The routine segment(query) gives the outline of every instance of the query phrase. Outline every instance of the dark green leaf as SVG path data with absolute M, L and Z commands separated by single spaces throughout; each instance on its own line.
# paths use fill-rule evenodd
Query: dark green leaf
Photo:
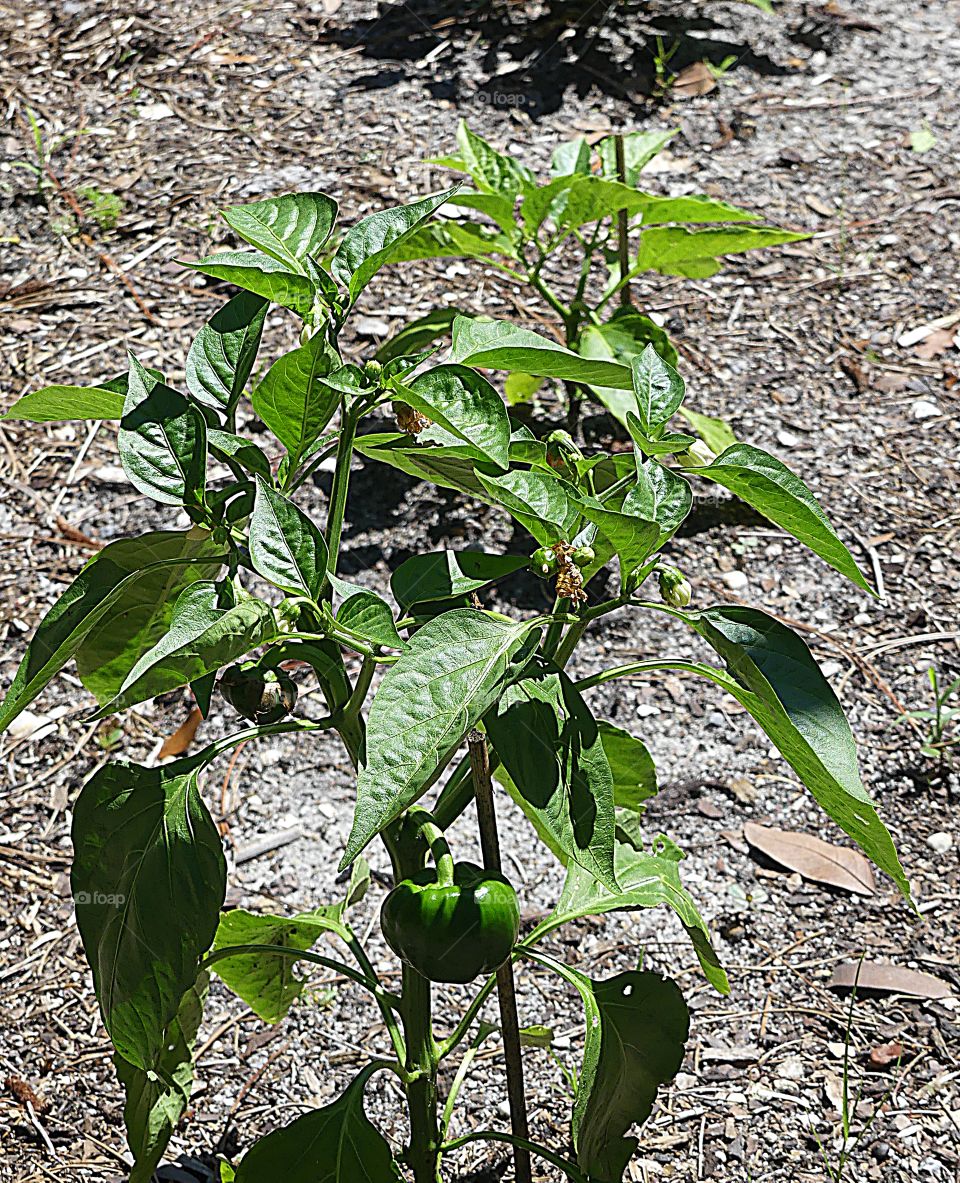
M 756 609 L 723 605 L 691 616 L 689 621 L 725 661 L 729 677 L 713 669 L 706 674 L 730 692 L 751 713 L 826 812 L 898 886 L 909 900 L 910 890 L 890 836 L 860 778 L 855 743 L 840 704 L 802 639 L 785 625 Z
M 75 806 L 72 833 L 75 854 L 71 882 L 80 933 L 107 1031 L 120 1057 L 144 1071 L 156 1070 L 165 1052 L 165 1033 L 197 979 L 199 960 L 212 943 L 225 893 L 225 864 L 220 836 L 197 790 L 196 772 L 177 773 L 174 766 L 150 769 L 120 761 L 102 767 L 83 788 Z
M 722 485 L 800 541 L 840 573 L 871 594 L 875 593 L 848 550 L 836 534 L 815 497 L 808 487 L 779 460 L 762 450 L 746 444 L 736 444 L 726 449 L 710 466 L 692 468 L 691 472 Z
M 639 1139 L 626 1132 L 645 1121 L 653 1109 L 659 1087 L 671 1081 L 682 1065 L 690 1019 L 682 993 L 674 981 L 651 972 L 633 971 L 600 981 L 576 975 L 586 1014 L 586 1041 L 573 1112 L 573 1136 L 579 1165 L 596 1183 L 620 1183 Z
M 317 441 L 336 411 L 340 398 L 338 391 L 323 380 L 339 362 L 321 333 L 316 333 L 304 345 L 289 352 L 275 361 L 253 392 L 252 403 L 257 414 L 287 449 L 291 464 L 295 467 Z
M 402 1183 L 402 1177 L 384 1138 L 365 1116 L 363 1105 L 363 1089 L 371 1072 L 369 1068 L 361 1072 L 340 1098 L 328 1106 L 308 1112 L 287 1125 L 277 1129 L 253 1145 L 241 1161 L 236 1173 L 236 1183 L 274 1183 L 282 1179 L 284 1183 Z
M 258 475 L 269 481 L 273 479 L 270 460 L 258 445 L 239 435 L 211 428 L 207 433 L 208 446 L 212 454 L 222 460 L 230 459 L 253 475 Z
M 223 218 L 240 237 L 295 272 L 304 271 L 303 260 L 317 253 L 329 237 L 337 217 L 338 205 L 333 198 L 318 192 L 299 192 L 221 210 Z
M 458 184 L 449 189 L 411 204 L 380 211 L 364 219 L 346 233 L 331 263 L 331 270 L 335 278 L 348 288 L 350 302 L 353 303 L 372 278 L 409 236 L 451 196 L 462 187 Z
M 614 869 L 614 801 L 612 776 L 595 719 L 565 672 L 536 668 L 507 687 L 500 699 L 484 717 L 485 728 L 509 778 L 510 794 L 564 864 L 573 860 L 612 891 L 618 890 Z
M 131 669 L 114 697 L 93 717 L 97 718 L 114 713 L 198 679 L 273 639 L 277 634 L 277 625 L 271 607 L 260 600 L 246 599 L 234 604 L 224 601 L 223 588 L 211 582 L 199 580 L 184 591 L 175 604 L 168 631 Z
M 583 515 L 596 526 L 612 545 L 619 559 L 622 581 L 651 555 L 660 543 L 661 529 L 658 523 L 630 511 L 630 503 L 624 502 L 624 509 L 609 508 L 593 498 L 584 498 L 580 501 L 580 509 Z
M 612 776 L 614 801 L 616 808 L 638 812 L 642 811 L 644 802 L 656 795 L 658 788 L 656 766 L 645 744 L 628 732 L 605 721 L 598 721 L 599 734 Z
M 652 343 L 648 343 L 639 357 L 632 358 L 631 365 L 634 393 L 639 415 L 639 421 L 642 433 L 648 436 L 672 417 L 683 401 L 685 390 L 684 382 L 678 372 L 659 357 Z
M 127 477 L 138 490 L 165 505 L 197 505 L 202 502 L 205 483 L 206 446 L 206 425 L 200 410 L 177 392 L 157 381 L 131 355 L 129 381 L 118 437 L 120 459 Z
M 183 266 L 234 285 L 294 311 L 303 316 L 311 311 L 315 297 L 314 285 L 309 277 L 297 271 L 293 271 L 272 257 L 257 251 L 224 251 L 192 263 L 186 261 Z
M 74 582 L 43 618 L 24 656 L 0 709 L 0 732 L 23 711 L 90 638 L 90 660 L 82 659 L 81 676 L 92 690 L 106 689 L 139 654 L 139 636 L 153 644 L 154 631 L 163 632 L 173 597 L 194 578 L 211 576 L 228 555 L 210 543 L 210 534 L 200 530 L 183 533 L 159 533 L 114 541 L 87 563 Z M 107 621 L 109 612 L 111 629 L 96 627 Z
M 411 556 L 392 573 L 391 586 L 394 597 L 404 610 L 413 605 L 447 599 L 476 591 L 501 578 L 526 566 L 529 560 L 526 556 L 491 554 L 468 550 L 459 552 L 447 550 Z
M 392 611 L 384 599 L 371 590 L 338 578 L 330 573 L 329 579 L 340 603 L 336 613 L 336 620 L 341 626 L 361 639 L 377 645 L 400 649 L 405 648 L 405 643 L 397 631 Z
M 629 368 L 616 362 L 583 358 L 560 345 L 531 331 L 519 328 L 507 322 L 458 317 L 454 323 L 451 360 L 469 366 L 490 368 L 618 388 L 625 390 L 633 389 Z
M 689 483 L 681 476 L 655 459 L 638 463 L 636 484 L 626 494 L 622 507 L 623 511 L 656 521 L 661 532 L 655 549 L 659 549 L 672 536 L 688 515 L 692 506 L 692 493 Z
M 397 385 L 398 397 L 446 429 L 476 452 L 480 458 L 486 459 L 504 470 L 508 467 L 509 457 L 510 428 L 506 408 L 499 394 L 484 378 L 473 370 L 461 365 L 441 365 L 425 372 L 406 385 Z
M 178 1013 L 164 1032 L 162 1052 L 154 1069 L 146 1071 L 131 1064 L 118 1055 L 113 1058 L 120 1084 L 125 1088 L 124 1120 L 128 1144 L 136 1161 L 128 1183 L 151 1183 L 154 1171 L 178 1122 L 189 1102 L 194 1076 L 193 1051 L 208 989 L 208 974 L 200 973 L 196 983 L 185 994 Z
M 382 363 L 414 353 L 428 346 L 451 331 L 454 320 L 461 313 L 455 308 L 446 308 L 433 311 L 411 322 L 380 346 L 376 354 L 376 359 Z
M 358 777 L 356 810 L 351 834 L 340 866 L 347 866 L 377 833 L 417 800 L 433 784 L 464 737 L 526 663 L 530 645 L 531 622 L 517 623 L 470 609 L 451 611 L 430 621 L 414 634 L 396 663 L 388 669 L 373 698 L 368 719 L 365 758 Z
M 303 595 L 314 600 L 319 599 L 327 568 L 327 546 L 319 529 L 306 514 L 287 498 L 257 478 L 256 496 L 249 529 L 249 550 L 254 569 L 273 584 L 291 595 Z
M 627 427 L 639 456 L 650 457 L 673 455 L 686 451 L 695 441 L 695 437 L 679 433 L 666 432 L 652 439 L 643 430 L 638 417 L 631 412 L 627 412 Z
M 202 328 L 190 347 L 186 364 L 186 387 L 197 401 L 218 410 L 230 412 L 237 405 L 256 358 L 268 303 L 266 299 L 250 292 L 241 291 L 219 310 Z
M 502 476 L 490 477 L 478 472 L 478 477 L 489 498 L 504 508 L 542 545 L 550 545 L 560 540 L 569 541 L 575 532 L 582 510 L 576 499 L 575 489 L 559 478 L 543 471 L 512 470 Z

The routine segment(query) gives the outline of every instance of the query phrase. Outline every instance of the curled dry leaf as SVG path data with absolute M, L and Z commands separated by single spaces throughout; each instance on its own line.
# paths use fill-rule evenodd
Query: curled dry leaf
M 203 715 L 199 707 L 194 706 L 186 720 L 177 728 L 175 732 L 165 739 L 158 754 L 158 760 L 162 760 L 183 755 L 189 748 L 193 742 L 199 726 L 203 720 Z
M 882 963 L 850 961 L 839 964 L 834 971 L 827 985 L 829 989 L 844 991 L 856 989 L 858 995 L 868 992 L 903 994 L 926 999 L 937 999 L 949 997 L 953 992 L 950 984 L 930 974 Z
M 875 894 L 875 882 L 871 866 L 867 859 L 857 851 L 850 848 L 838 847 L 809 835 L 746 822 L 743 829 L 744 836 L 750 845 L 783 867 L 798 873 L 806 879 L 859 895 L 868 896 Z
M 900 1061 L 903 1054 L 903 1046 L 898 1042 L 891 1042 L 873 1047 L 869 1054 L 869 1062 L 872 1068 L 885 1068 Z

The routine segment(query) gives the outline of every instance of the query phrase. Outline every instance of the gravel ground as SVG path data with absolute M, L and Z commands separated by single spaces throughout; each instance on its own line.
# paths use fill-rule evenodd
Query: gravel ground
M 900 711 L 927 705 L 926 668 L 958 676 L 960 428 L 958 353 L 948 331 L 911 345 L 909 331 L 958 312 L 958 2 L 782 4 L 774 19 L 737 4 L 703 4 L 670 65 L 737 59 L 711 94 L 650 100 L 651 37 L 674 37 L 691 5 L 366 4 L 355 0 L 276 3 L 266 15 L 239 4 L 38 0 L 28 9 L 0 4 L 0 75 L 7 117 L 0 160 L 0 408 L 44 382 L 93 381 L 123 369 L 125 347 L 177 378 L 192 334 L 223 297 L 175 265 L 224 241 L 215 208 L 296 188 L 321 188 L 340 197 L 347 218 L 441 187 L 443 171 L 417 162 L 451 148 L 457 118 L 544 168 L 558 139 L 621 128 L 681 128 L 648 184 L 662 193 L 704 192 L 761 210 L 771 221 L 813 233 L 809 241 L 735 260 L 709 281 L 657 279 L 636 286 L 637 303 L 662 314 L 680 348 L 692 406 L 730 419 L 739 437 L 783 455 L 822 497 L 843 538 L 884 583 L 880 603 L 857 594 L 771 526 L 717 524 L 706 505 L 671 551 L 696 583 L 697 602 L 746 600 L 800 624 L 846 706 L 861 747 L 864 777 L 891 826 L 921 911 L 915 920 L 884 881 L 870 899 L 839 894 L 757 861 L 741 833 L 754 820 L 843 841 L 736 705 L 680 678 L 618 684 L 592 693 L 596 711 L 643 736 L 658 759 L 664 788 L 647 813 L 650 835 L 664 829 L 687 851 L 683 877 L 713 928 L 733 989 L 722 999 L 700 982 L 683 930 L 662 910 L 570 926 L 553 947 L 598 977 L 644 962 L 681 980 L 694 1013 L 686 1063 L 643 1131 L 632 1180 L 825 1180 L 817 1139 L 838 1163 L 838 1087 L 846 1038 L 863 1092 L 853 1126 L 863 1134 L 845 1178 L 942 1182 L 959 1178 L 958 1004 L 885 994 L 849 1004 L 826 986 L 835 965 L 860 955 L 933 974 L 960 988 L 956 779 L 925 761 Z M 35 704 L 34 725 L 0 741 L 0 999 L 0 1075 L 25 1080 L 41 1099 L 32 1113 L 9 1081 L 0 1097 L 0 1180 L 113 1180 L 123 1176 L 122 1099 L 75 932 L 67 883 L 71 806 L 81 782 L 118 747 L 147 759 L 189 711 L 180 694 L 99 726 L 81 722 L 88 700 L 69 672 Z M 31 628 L 100 543 L 172 521 L 120 483 L 112 427 L 0 425 L 0 537 L 9 542 L 0 569 L 0 686 L 8 683 Z M 284 1024 L 268 1029 L 215 985 L 202 1031 L 197 1093 L 170 1156 L 242 1151 L 263 1132 L 336 1095 L 383 1036 L 359 992 L 318 975 Z M 344 755 L 323 735 L 306 746 L 266 742 L 213 769 L 204 790 L 232 851 L 230 901 L 287 912 L 336 897 L 333 871 L 349 827 L 353 785 Z M 510 529 L 495 512 L 382 472 L 357 468 L 344 565 L 375 587 L 414 549 L 449 544 L 511 545 Z M 495 275 L 455 261 L 382 276 L 368 292 L 356 349 L 434 306 L 454 303 L 543 328 L 547 311 Z M 562 873 L 505 798 L 499 804 L 505 855 L 531 915 L 555 901 Z M 580 671 L 687 644 L 671 627 L 620 616 L 586 640 Z M 574 1064 L 582 1038 L 579 1005 L 537 971 L 520 975 L 521 1020 L 553 1025 L 561 1059 Z M 526 1061 L 534 1134 L 563 1150 L 570 1106 L 557 1065 L 533 1049 Z M 506 1121 L 497 1048 L 481 1064 L 456 1128 Z M 450 1160 L 451 1180 L 513 1178 L 504 1152 L 473 1146 Z M 115 228 L 78 220 L 59 188 L 115 193 L 122 202 Z M 380 1076 L 369 1093 L 369 1113 L 400 1142 L 396 1091 Z M 27 108 L 40 119 L 50 168 L 41 194 L 33 171 Z M 516 577 L 490 603 L 538 610 L 539 589 Z M 385 971 L 392 966 L 377 940 L 378 884 L 358 912 Z M 279 314 L 269 321 L 263 357 L 292 344 L 292 322 Z M 257 841 L 295 828 L 302 836 L 277 850 L 249 858 Z M 204 741 L 234 726 L 225 710 L 202 727 Z M 900 1064 L 879 1065 L 887 1043 L 902 1045 Z M 320 508 L 323 477 L 303 504 Z

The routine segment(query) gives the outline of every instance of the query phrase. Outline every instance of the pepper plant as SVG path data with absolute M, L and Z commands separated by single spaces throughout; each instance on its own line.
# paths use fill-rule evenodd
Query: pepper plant
M 808 235 L 762 224 L 758 214 L 703 195 L 664 197 L 639 189 L 644 169 L 674 137 L 676 131 L 643 131 L 604 137 L 592 148 L 584 137 L 559 145 L 553 154 L 549 180 L 541 181 L 525 163 L 499 151 L 461 122 L 457 136 L 458 153 L 434 161 L 469 178 L 435 217 L 425 222 L 397 251 L 397 259 L 461 257 L 474 259 L 528 288 L 546 307 L 566 348 L 589 360 L 614 361 L 628 367 L 652 343 L 661 359 L 676 368 L 678 352 L 663 328 L 631 303 L 630 281 L 645 273 L 704 279 L 720 271 L 723 257 L 805 239 Z M 576 374 L 549 352 L 507 378 L 505 392 L 511 404 L 529 402 L 547 378 L 562 380 L 572 422 L 582 399 L 602 404 L 625 427 L 633 405 L 630 392 L 580 368 Z M 378 355 L 384 360 L 407 348 L 427 345 L 452 329 L 457 309 L 439 309 L 412 323 L 407 333 L 387 343 Z M 718 449 L 734 441 L 725 423 L 681 406 L 677 411 Z M 483 353 L 487 337 L 477 328 L 472 352 Z
M 110 542 L 88 562 L 39 624 L 0 708 L 2 731 L 70 661 L 98 704 L 91 719 L 119 714 L 179 687 L 190 687 L 204 714 L 223 714 L 225 734 L 197 752 L 155 767 L 118 759 L 96 769 L 74 805 L 72 886 L 78 926 L 122 1085 L 134 1183 L 149 1179 L 191 1094 L 194 1046 L 213 974 L 269 1024 L 280 1021 L 304 989 L 295 962 L 328 968 L 364 990 L 383 1023 L 383 1051 L 332 1104 L 307 1112 L 256 1142 L 222 1177 L 252 1183 L 286 1177 L 309 1180 L 438 1183 L 457 1148 L 476 1138 L 511 1142 L 522 1179 L 532 1152 L 579 1183 L 621 1181 L 657 1091 L 680 1067 L 690 1020 L 678 985 L 648 968 L 598 978 L 547 951 L 554 931 L 583 917 L 664 905 L 679 916 L 706 979 L 721 993 L 729 988 L 706 925 L 680 880 L 681 851 L 666 835 L 643 832 L 643 805 L 657 790 L 656 769 L 642 738 L 595 716 L 590 689 L 626 677 L 678 670 L 733 696 L 758 723 L 826 812 L 909 895 L 892 841 L 860 779 L 852 734 L 836 697 L 801 639 L 773 616 L 743 605 L 693 606 L 691 581 L 661 556 L 691 507 L 691 484 L 706 482 L 731 490 L 868 594 L 869 584 L 806 485 L 773 455 L 739 442 L 718 455 L 670 426 L 684 399 L 684 381 L 651 341 L 630 361 L 588 356 L 498 321 L 457 320 L 449 359 L 398 348 L 387 362 L 343 357 L 341 334 L 366 286 L 459 190 L 453 189 L 363 218 L 332 246 L 337 203 L 322 193 L 292 194 L 224 210 L 227 224 L 248 246 L 187 265 L 240 289 L 200 330 L 186 357 L 184 390 L 131 356 L 127 373 L 93 387 L 51 386 L 20 398 L 6 418 L 116 420 L 119 458 L 134 490 L 190 524 Z M 224 908 L 228 860 L 202 790 L 209 765 L 241 743 L 294 734 L 306 748 L 321 732 L 338 734 L 356 770 L 356 805 L 346 849 L 331 854 L 349 874 L 345 898 L 290 916 Z M 530 538 L 523 553 L 447 549 L 411 556 L 392 572 L 390 598 L 342 578 L 340 557 L 354 462 L 386 464 L 494 507 Z M 583 1061 L 576 1078 L 569 1145 L 538 1146 L 526 1133 L 512 975 L 531 964 L 579 993 L 587 1017 Z M 584 450 L 562 433 L 545 439 L 512 421 L 503 398 L 477 367 L 510 375 L 548 372 L 619 394 L 635 447 L 629 454 Z M 499 869 L 490 771 L 565 869 L 563 885 L 551 914 L 520 936 L 518 895 Z M 568 669 L 583 634 L 612 612 L 663 617 L 700 639 L 713 662 L 674 657 L 665 651 L 579 679 Z M 512 1128 L 457 1132 L 454 1107 L 480 1044 L 493 1032 L 483 1007 L 497 989 L 509 1072 Z M 363 855 L 376 839 L 385 845 L 395 880 L 380 913 L 384 937 L 400 960 L 399 988 L 381 979 L 349 916 L 370 881 Z M 365 1083 L 377 1072 L 393 1073 L 408 1103 L 398 1154 L 363 1112 Z M 481 598 L 496 581 L 529 565 L 551 591 L 540 614 L 485 609 Z M 302 319 L 300 343 L 265 367 L 256 363 L 265 313 L 276 304 Z M 484 866 L 454 860 L 452 827 L 477 801 Z M 315 520 L 296 501 L 326 459 L 335 463 L 325 514 Z M 297 702 L 297 680 L 318 683 L 324 713 Z M 597 595 L 595 577 L 608 566 L 617 574 L 614 595 Z M 314 948 L 322 934 L 340 941 L 342 959 Z M 444 1097 L 439 1071 L 458 1063 Z

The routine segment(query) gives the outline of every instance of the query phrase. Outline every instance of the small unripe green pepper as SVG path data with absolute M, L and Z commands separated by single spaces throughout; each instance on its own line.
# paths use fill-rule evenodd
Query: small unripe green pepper
M 519 904 L 514 888 L 504 877 L 467 862 L 453 864 L 448 855 L 438 869 L 430 868 L 399 882 L 384 900 L 380 916 L 382 931 L 389 945 L 401 960 L 432 982 L 465 983 L 494 971 L 508 959 L 519 934 Z
M 661 566 L 658 573 L 659 588 L 661 596 L 666 603 L 677 608 L 683 608 L 690 604 L 692 597 L 692 586 L 680 570 L 671 566 Z
M 593 547 L 588 545 L 577 547 L 571 552 L 570 557 L 576 566 L 581 569 L 587 567 L 594 562 L 596 555 Z
M 278 722 L 295 709 L 298 696 L 297 686 L 284 670 L 260 670 L 254 662 L 247 665 L 234 664 L 226 669 L 219 680 L 219 687 L 222 695 L 242 716 L 259 725 L 266 725 Z
M 531 572 L 541 578 L 549 578 L 557 573 L 559 566 L 557 557 L 553 549 L 549 547 L 540 547 L 531 555 L 529 566 Z

